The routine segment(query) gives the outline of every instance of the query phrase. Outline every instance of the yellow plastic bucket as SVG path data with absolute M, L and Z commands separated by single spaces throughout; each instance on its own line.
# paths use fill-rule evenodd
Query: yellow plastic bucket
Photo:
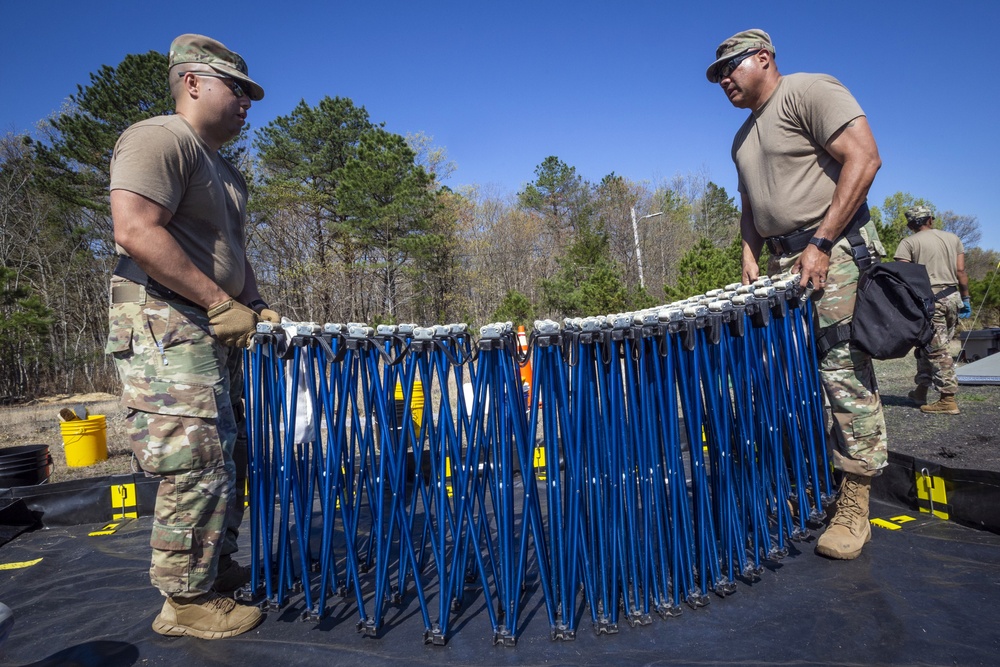
M 411 413 L 416 429 L 419 430 L 422 420 L 424 404 L 424 398 L 422 386 L 422 382 L 418 379 L 414 379 L 414 383 L 410 403 Z M 403 412 L 405 408 L 404 399 L 404 388 L 402 383 L 397 383 L 394 394 L 395 401 L 398 420 L 401 424 Z
M 74 420 L 62 422 L 60 425 L 65 451 L 67 467 L 84 467 L 107 459 L 106 422 L 104 415 L 91 415 L 85 420 Z

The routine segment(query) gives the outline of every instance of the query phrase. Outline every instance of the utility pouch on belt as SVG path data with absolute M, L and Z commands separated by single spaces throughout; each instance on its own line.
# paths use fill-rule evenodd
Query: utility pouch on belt
M 198 308 L 202 307 L 170 289 L 160 284 L 148 276 L 130 257 L 120 255 L 113 274 L 137 284 L 144 286 L 147 294 L 157 300 L 178 302 Z

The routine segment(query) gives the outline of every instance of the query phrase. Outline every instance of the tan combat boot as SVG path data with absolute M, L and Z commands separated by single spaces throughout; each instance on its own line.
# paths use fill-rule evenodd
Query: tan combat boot
M 223 597 L 215 593 L 207 593 L 192 599 L 176 598 L 167 598 L 160 613 L 153 621 L 152 629 L 159 634 L 170 636 L 192 636 L 204 639 L 218 639 L 238 635 L 255 627 L 263 619 L 263 614 L 257 607 L 240 605 L 229 598 Z
M 869 521 L 869 498 L 872 478 L 846 472 L 836 504 L 836 511 L 827 529 L 820 537 L 817 543 L 816 552 L 821 555 L 836 559 L 853 559 L 860 555 L 863 547 L 871 538 L 871 529 Z
M 919 385 L 908 393 L 908 397 L 918 405 L 921 406 L 925 405 L 927 402 L 928 387 Z
M 921 411 L 925 413 L 936 414 L 951 414 L 956 415 L 960 413 L 954 394 L 946 394 L 942 393 L 938 401 L 931 404 L 921 406 Z

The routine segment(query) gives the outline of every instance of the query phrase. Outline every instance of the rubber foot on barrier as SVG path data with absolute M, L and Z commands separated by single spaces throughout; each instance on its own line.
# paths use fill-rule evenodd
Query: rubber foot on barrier
M 749 564 L 742 570 L 742 575 L 745 580 L 752 582 L 759 581 L 764 570 L 763 566 L 756 566 Z
M 736 583 L 734 581 L 727 579 L 722 579 L 715 584 L 714 591 L 719 597 L 724 597 L 732 594 L 737 591 Z
M 340 584 L 335 591 L 335 595 L 336 595 L 342 598 L 346 598 L 348 596 L 349 590 L 346 584 Z
M 439 624 L 435 624 L 430 628 L 425 630 L 423 637 L 424 644 L 430 644 L 436 646 L 442 646 L 446 645 L 446 638 Z
M 278 611 L 287 606 L 289 602 L 287 598 L 279 602 L 277 599 L 271 598 L 266 601 L 267 610 L 273 612 Z
M 572 641 L 576 639 L 576 635 L 575 630 L 569 627 L 564 623 L 558 623 L 552 628 L 551 637 L 553 641 L 559 640 L 566 641 Z
M 626 619 L 630 626 L 634 628 L 649 625 L 652 623 L 652 619 L 650 615 L 638 611 L 627 614 Z
M 463 607 L 464 605 L 461 599 L 453 599 L 450 604 L 450 610 L 455 613 L 459 612 Z
M 365 637 L 377 638 L 378 634 L 378 629 L 374 620 L 372 619 L 368 619 L 363 621 L 359 621 L 356 625 L 356 629 L 358 633 Z
M 403 597 L 398 588 L 394 586 L 391 592 L 387 599 L 390 604 L 395 605 L 401 605 L 403 601 Z
M 692 609 L 696 609 L 707 606 L 710 602 L 708 596 L 697 592 L 689 593 L 685 601 Z
M 290 593 L 295 594 L 299 594 L 303 592 L 304 588 L 301 580 L 299 580 L 294 582 L 290 588 Z
M 310 565 L 309 570 L 313 573 L 317 573 L 321 571 L 321 563 L 318 561 L 313 561 Z
M 303 610 L 298 619 L 303 622 L 317 622 L 321 620 L 322 616 L 318 609 L 314 609 L 310 610 Z
M 656 612 L 664 619 L 675 617 L 679 617 L 682 613 L 682 608 L 678 605 L 672 605 L 664 603 L 657 605 Z
M 600 617 L 594 624 L 595 633 L 598 635 L 607 634 L 617 634 L 619 631 L 618 624 L 613 622 L 606 617 Z
M 476 574 L 472 571 L 466 571 L 464 580 L 466 584 L 472 584 L 476 583 L 477 579 Z
M 493 636 L 493 645 L 495 646 L 499 645 L 505 647 L 516 647 L 516 638 L 509 629 L 502 625 L 500 625 Z
M 808 541 L 812 536 L 811 532 L 807 528 L 797 527 L 790 533 L 790 539 L 797 542 Z
M 254 605 L 258 605 L 263 601 L 264 595 L 264 586 L 259 586 L 255 591 L 249 583 L 244 586 L 237 589 L 233 592 L 233 596 L 236 601 Z
M 769 560 L 773 560 L 775 561 L 780 560 L 788 556 L 788 549 L 783 547 L 783 548 L 774 547 L 769 551 L 767 556 Z

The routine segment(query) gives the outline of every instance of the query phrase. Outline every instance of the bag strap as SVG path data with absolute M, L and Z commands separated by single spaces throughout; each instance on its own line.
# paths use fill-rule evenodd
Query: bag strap
M 846 231 L 841 235 L 848 240 L 850 247 L 850 252 L 861 273 L 863 273 L 872 265 L 874 260 L 860 232 L 861 228 L 870 220 L 869 207 L 865 201 L 852 218 Z
M 851 323 L 826 329 L 816 340 L 817 359 L 822 360 L 826 356 L 830 349 L 843 342 L 851 340 Z

